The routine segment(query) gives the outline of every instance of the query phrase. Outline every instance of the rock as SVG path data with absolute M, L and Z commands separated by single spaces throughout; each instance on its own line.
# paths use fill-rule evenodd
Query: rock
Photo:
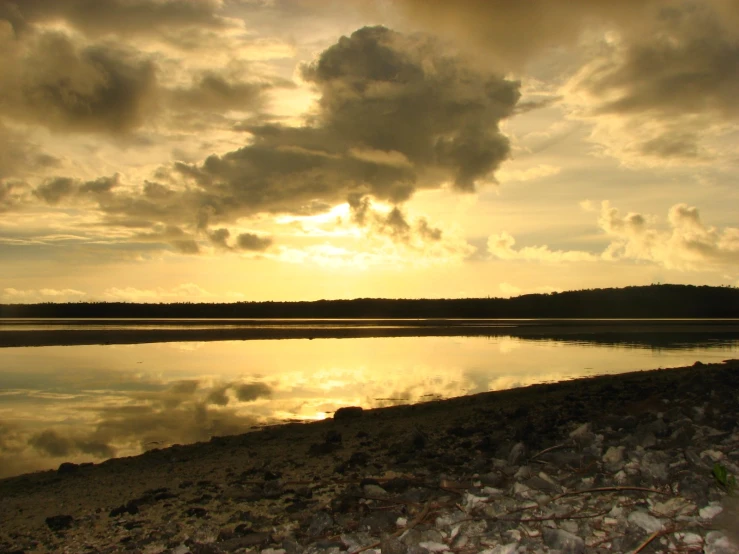
M 334 414 L 333 419 L 337 422 L 342 422 L 355 420 L 361 417 L 363 413 L 363 408 L 356 406 L 352 406 L 348 407 L 343 407 L 338 409 Z
M 697 508 L 695 504 L 681 497 L 673 497 L 664 502 L 659 502 L 654 504 L 651 511 L 656 515 L 662 517 L 674 517 L 678 515 L 686 515 L 694 512 Z
M 610 467 L 608 468 L 614 468 L 610 471 L 616 471 L 623 466 L 625 446 L 610 446 L 602 458 L 602 461 Z
M 504 545 L 497 545 L 492 549 L 483 551 L 483 554 L 516 554 L 518 551 L 519 545 L 518 541 Z
M 65 530 L 71 528 L 74 522 L 74 518 L 70 515 L 56 515 L 45 518 L 46 525 L 53 531 L 60 531 Z
M 388 496 L 388 492 L 382 487 L 376 484 L 368 483 L 370 484 L 364 484 L 362 488 L 365 495 L 372 498 L 384 497 Z
M 390 536 L 386 536 L 381 540 L 380 549 L 383 554 L 407 554 L 408 550 L 407 546 L 397 538 Z
M 539 476 L 533 476 L 525 482 L 525 485 L 529 487 L 543 492 L 547 492 L 551 493 L 558 494 L 562 492 L 561 486 L 555 484 L 550 481 Z
M 250 548 L 267 545 L 271 541 L 271 537 L 269 533 L 261 532 L 255 532 L 242 536 L 233 538 L 217 543 L 219 548 L 220 548 L 226 552 L 230 552 L 246 548 Z
M 207 510 L 203 508 L 199 507 L 193 507 L 188 509 L 184 511 L 185 516 L 190 517 L 201 518 L 205 518 L 207 515 Z
M 360 520 L 360 529 L 366 530 L 377 535 L 384 533 L 389 533 L 394 531 L 396 527 L 395 523 L 398 517 L 397 513 L 385 511 L 375 511 Z
M 116 517 L 127 513 L 131 515 L 139 514 L 139 508 L 137 502 L 132 500 L 125 504 L 113 509 L 109 513 L 109 517 Z
M 511 449 L 509 453 L 507 458 L 508 464 L 512 466 L 515 465 L 522 459 L 526 452 L 526 448 L 523 442 L 517 442 Z
M 645 512 L 636 510 L 630 513 L 627 519 L 629 522 L 639 527 L 648 533 L 654 533 L 663 530 L 663 525 L 660 520 Z
M 311 520 L 308 529 L 308 534 L 313 537 L 319 536 L 325 534 L 327 530 L 331 528 L 334 524 L 333 518 L 327 512 L 321 511 L 315 514 Z
M 563 554 L 585 554 L 585 545 L 583 540 L 578 536 L 561 529 L 543 529 L 543 537 L 545 544 L 551 548 L 559 551 Z
M 358 532 L 356 533 L 345 533 L 341 535 L 341 544 L 342 550 L 345 549 L 350 552 L 354 552 L 374 543 L 377 542 L 375 538 L 367 533 L 363 532 Z

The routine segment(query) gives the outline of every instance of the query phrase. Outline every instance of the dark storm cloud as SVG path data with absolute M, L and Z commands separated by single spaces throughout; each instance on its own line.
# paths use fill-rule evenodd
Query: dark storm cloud
M 401 242 L 409 242 L 414 236 L 418 236 L 423 242 L 429 241 L 434 242 L 442 239 L 442 230 L 431 226 L 425 218 L 419 218 L 413 225 L 409 222 L 406 216 L 400 208 L 395 206 L 388 212 L 377 211 L 372 205 L 372 200 L 369 196 L 360 197 L 352 194 L 349 199 L 352 221 L 361 227 L 369 228 L 373 234 L 380 234 Z
M 739 31 L 720 18 L 720 13 L 712 9 L 710 3 L 688 3 L 679 7 L 663 10 L 657 21 L 655 34 L 629 44 L 621 57 L 607 61 L 597 67 L 584 86 L 603 101 L 598 109 L 598 113 L 623 113 L 646 112 L 667 116 L 711 112 L 724 117 L 735 118 L 739 113 L 739 103 L 735 100 L 739 87 Z
M 65 177 L 58 177 L 47 179 L 35 189 L 35 195 L 51 205 L 56 205 L 65 200 L 69 200 L 73 198 L 79 199 L 100 200 L 102 196 L 109 195 L 118 183 L 118 175 L 108 177 L 104 177 L 91 181 L 86 182 L 76 179 Z
M 365 27 L 341 39 L 300 71 L 321 97 L 307 125 L 256 124 L 243 127 L 251 136 L 250 145 L 222 155 L 212 155 L 199 164 L 177 163 L 158 172 L 157 182 L 147 182 L 137 190 L 122 188 L 104 190 L 61 179 L 46 182 L 37 189 L 38 197 L 52 204 L 93 197 L 107 222 L 148 221 L 157 228 L 134 236 L 133 241 L 165 241 L 184 253 L 197 253 L 196 235 L 184 236 L 190 231 L 204 235 L 216 247 L 260 251 L 270 246 L 272 239 L 247 233 L 236 237 L 231 246 L 221 224 L 260 213 L 315 214 L 355 197 L 370 197 L 396 205 L 409 199 L 416 190 L 437 188 L 447 183 L 462 191 L 473 191 L 479 182 L 493 182 L 493 173 L 510 154 L 509 140 L 500 132 L 499 122 L 512 114 L 519 97 L 519 84 L 482 70 L 458 56 L 447 54 L 432 38 L 420 35 L 406 36 L 383 27 Z M 130 54 L 74 47 L 66 38 L 55 35 L 41 38 L 58 43 L 56 58 L 42 58 L 44 69 L 32 68 L 28 88 L 43 91 L 24 102 L 40 106 L 32 117 L 60 127 L 121 133 L 138 125 L 152 98 L 168 98 L 150 91 L 157 86 L 151 64 Z M 195 81 L 191 90 L 174 92 L 181 104 L 204 110 L 215 104 L 239 109 L 258 101 L 258 87 L 209 74 Z M 411 228 L 399 208 L 374 223 L 384 234 L 403 240 Z M 441 232 L 423 223 L 417 230 L 422 238 L 437 240 Z M 183 236 L 172 234 L 176 227 Z
M 157 224 L 152 231 L 136 233 L 131 239 L 132 241 L 149 242 L 169 244 L 177 251 L 184 254 L 196 254 L 200 253 L 200 248 L 194 237 L 179 227 L 174 225 L 169 225 Z
M 253 251 L 263 251 L 270 247 L 273 241 L 270 237 L 262 236 L 251 233 L 243 233 L 238 235 L 236 243 L 238 248 L 242 250 Z
M 739 4 L 716 1 L 671 4 L 658 11 L 648 22 L 648 32 L 627 34 L 604 55 L 584 67 L 570 84 L 576 93 L 586 93 L 588 100 L 583 113 L 595 121 L 621 121 L 627 136 L 619 142 L 629 144 L 627 152 L 654 159 L 690 161 L 713 156 L 702 144 L 703 139 L 715 133 L 715 129 L 735 123 L 739 117 L 739 104 L 736 100 L 739 89 Z
M 567 1 L 531 0 L 520 2 L 513 0 L 467 0 L 463 2 L 450 2 L 446 0 L 400 0 L 395 3 L 405 17 L 408 25 L 444 35 L 465 46 L 480 56 L 487 63 L 505 69 L 520 69 L 527 62 L 548 49 L 576 43 L 582 30 L 600 23 L 626 25 L 641 19 L 660 0 L 571 0 Z
M 509 142 L 497 127 L 501 119 L 510 116 L 519 97 L 518 83 L 475 70 L 462 59 L 445 55 L 429 37 L 407 37 L 382 27 L 362 28 L 323 52 L 315 62 L 302 68 L 304 79 L 315 86 L 322 98 L 309 126 L 260 125 L 247 128 L 254 141 L 242 149 L 220 156 L 213 155 L 199 165 L 177 163 L 174 170 L 198 186 L 201 204 L 208 207 L 209 220 L 217 221 L 260 212 L 304 213 L 312 203 L 338 204 L 353 194 L 368 195 L 395 203 L 405 201 L 419 188 L 434 188 L 450 180 L 459 190 L 473 190 L 478 181 L 490 179 L 493 171 L 509 156 Z
M 241 81 L 212 72 L 208 72 L 195 78 L 191 86 L 187 88 L 176 88 L 170 92 L 173 106 L 180 109 L 217 111 L 234 110 L 252 110 L 261 103 L 263 92 L 272 87 L 270 83 L 251 82 Z M 286 82 L 280 86 L 288 86 Z
M 223 26 L 224 22 L 216 13 L 221 3 L 216 0 L 0 0 L 0 18 L 5 18 L 11 23 L 16 34 L 21 34 L 35 24 L 60 20 L 64 20 L 86 34 L 93 35 L 108 33 L 133 34 L 145 34 L 174 28 L 192 26 L 217 28 Z
M 0 64 L 0 117 L 43 126 L 58 132 L 101 133 L 130 139 L 130 132 L 157 121 L 183 129 L 195 126 L 208 127 L 223 121 L 219 115 L 232 110 L 257 110 L 261 105 L 264 91 L 276 87 L 295 86 L 282 79 L 260 76 L 251 67 L 232 65 L 226 73 L 219 67 L 191 75 L 190 85 L 174 86 L 161 76 L 161 66 L 173 63 L 164 53 L 152 54 L 135 38 L 126 35 L 155 34 L 172 38 L 174 32 L 203 31 L 226 25 L 226 20 L 216 15 L 221 2 L 194 0 L 26 0 L 15 2 L 0 0 L 0 30 L 4 19 L 14 27 L 15 33 L 0 33 L 0 50 L 4 54 Z M 81 34 L 71 33 L 61 29 L 51 30 L 42 23 L 62 23 L 77 29 Z M 215 46 L 209 43 L 195 46 L 195 56 Z M 230 38 L 223 38 L 217 48 L 228 48 Z M 106 36 L 110 33 L 119 33 L 118 37 Z
M 35 123 L 60 131 L 73 131 L 123 133 L 139 126 L 156 107 L 156 78 L 154 64 L 132 52 L 116 47 L 100 45 L 79 47 L 65 34 L 54 32 L 45 32 L 30 38 L 22 44 L 6 41 L 6 72 L 0 79 L 0 104 L 3 116 L 21 121 Z

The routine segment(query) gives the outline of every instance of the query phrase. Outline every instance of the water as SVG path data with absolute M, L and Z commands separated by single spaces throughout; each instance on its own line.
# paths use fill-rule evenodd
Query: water
M 486 336 L 376 336 L 367 338 L 201 341 L 124 344 L 0 348 L 0 477 L 56 467 L 63 461 L 86 462 L 139 453 L 147 449 L 207 440 L 212 436 L 240 433 L 262 425 L 289 420 L 307 421 L 324 418 L 340 406 L 357 405 L 369 408 L 484 392 L 584 376 L 689 365 L 698 360 L 707 363 L 739 357 L 739 333 L 733 327 L 701 333 L 692 322 L 689 332 L 684 325 L 668 329 L 653 328 L 648 332 L 628 332 L 638 327 L 561 329 L 556 327 L 532 336 L 515 336 L 517 326 L 499 326 L 498 334 Z M 30 322 L 39 333 L 48 327 Z

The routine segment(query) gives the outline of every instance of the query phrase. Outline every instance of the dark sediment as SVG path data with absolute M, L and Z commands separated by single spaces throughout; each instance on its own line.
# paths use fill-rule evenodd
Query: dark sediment
M 518 552 L 627 552 L 643 547 L 642 552 L 682 551 L 737 552 L 711 519 L 733 488 L 731 478 L 739 473 L 739 360 L 720 364 L 597 377 L 412 405 L 363 411 L 344 411 L 336 420 L 271 427 L 245 435 L 213 438 L 210 442 L 151 451 L 138 457 L 115 459 L 96 465 L 63 464 L 59 469 L 0 480 L 0 552 L 275 552 L 355 552 L 365 547 L 384 552 Z M 717 522 L 729 535 L 737 517 L 727 503 Z M 724 480 L 714 474 L 717 467 L 725 470 Z

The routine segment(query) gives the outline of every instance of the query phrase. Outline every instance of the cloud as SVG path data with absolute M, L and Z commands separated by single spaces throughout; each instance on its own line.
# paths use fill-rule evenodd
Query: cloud
M 254 140 L 249 146 L 220 156 L 213 155 L 200 164 L 176 164 L 175 171 L 197 187 L 199 204 L 209 207 L 209 220 L 218 221 L 261 212 L 303 214 L 312 212 L 311 204 L 337 205 L 353 194 L 368 195 L 394 203 L 405 201 L 419 188 L 435 188 L 450 180 L 460 190 L 473 190 L 476 183 L 491 178 L 493 172 L 509 154 L 509 143 L 497 127 L 500 120 L 510 115 L 518 98 L 518 84 L 474 69 L 462 60 L 444 54 L 430 38 L 408 37 L 382 27 L 362 28 L 324 51 L 315 62 L 302 67 L 302 77 L 320 93 L 318 105 L 307 126 L 258 125 L 247 128 Z
M 143 242 L 163 243 L 168 244 L 174 248 L 177 252 L 184 254 L 200 254 L 200 247 L 194 236 L 191 235 L 179 227 L 174 225 L 170 225 L 156 224 L 151 232 L 140 232 L 133 235 L 130 240 L 134 242 L 138 241 Z
M 113 287 L 105 289 L 102 295 L 102 299 L 106 301 L 147 302 L 159 301 L 165 299 L 168 301 L 207 301 L 215 295 L 193 283 L 186 283 L 174 287 L 170 289 L 166 289 L 162 287 L 155 289 L 140 289 L 133 287 L 127 287 L 123 288 Z
M 682 270 L 712 271 L 734 268 L 739 264 L 739 228 L 727 227 L 722 230 L 706 225 L 701 221 L 698 209 L 683 203 L 673 205 L 668 211 L 667 226 L 660 226 L 657 217 L 631 212 L 623 215 L 607 201 L 603 201 L 598 219 L 598 226 L 610 243 L 599 253 L 571 250 L 552 250 L 546 245 L 515 248 L 516 239 L 505 231 L 488 237 L 488 252 L 495 258 L 506 260 L 518 260 L 544 262 L 585 262 L 629 260 L 654 263 L 667 269 Z
M 583 66 L 563 88 L 565 100 L 575 116 L 593 122 L 595 127 L 591 138 L 608 154 L 632 164 L 660 165 L 704 163 L 710 159 L 735 153 L 721 145 L 721 136 L 735 129 L 739 114 L 735 93 L 739 88 L 739 10 L 726 2 L 687 2 L 666 6 L 649 19 L 649 28 L 640 33 L 623 33 L 604 45 L 602 54 Z
M 0 297 L 4 303 L 25 303 L 48 302 L 74 302 L 82 299 L 87 296 L 85 292 L 73 289 L 55 289 L 51 288 L 35 289 L 18 289 L 10 287 L 3 289 Z
M 498 172 L 498 177 L 501 183 L 530 181 L 559 174 L 562 171 L 560 167 L 549 164 L 539 164 L 525 169 L 510 169 L 505 167 Z
M 238 235 L 236 242 L 237 247 L 242 250 L 253 251 L 263 251 L 270 247 L 273 241 L 270 237 L 258 235 L 253 233 L 243 233 Z
M 7 36 L 0 40 L 6 56 L 0 76 L 0 105 L 4 116 L 18 121 L 42 125 L 54 130 L 65 131 L 105 132 L 117 134 L 126 132 L 140 125 L 156 107 L 156 74 L 154 64 L 136 53 L 123 48 L 107 45 L 77 46 L 66 34 L 47 30 L 22 41 Z
M 30 186 L 23 182 L 19 181 L 4 181 L 0 180 L 0 212 L 17 209 L 29 203 L 32 197 L 32 190 Z
M 491 182 L 500 164 L 509 157 L 510 144 L 499 128 L 500 121 L 512 114 L 519 97 L 519 84 L 477 68 L 458 56 L 447 54 L 432 38 L 420 35 L 406 36 L 383 27 L 364 27 L 323 51 L 314 62 L 301 66 L 302 79 L 321 95 L 305 125 L 247 124 L 242 128 L 250 135 L 250 144 L 225 154 L 208 156 L 203 163 L 179 163 L 158 169 L 155 179 L 138 186 L 119 186 L 119 176 L 85 182 L 65 176 L 48 179 L 36 188 L 36 197 L 51 205 L 62 206 L 83 201 L 96 203 L 103 225 L 145 229 L 137 233 L 123 232 L 119 240 L 131 243 L 162 243 L 185 255 L 201 252 L 203 239 L 223 250 L 265 251 L 272 243 L 272 238 L 256 232 L 242 232 L 233 238 L 227 224 L 260 214 L 316 214 L 356 198 L 370 197 L 393 206 L 381 219 L 376 213 L 366 230 L 410 244 L 417 240 L 439 243 L 443 233 L 423 219 L 410 223 L 399 206 L 419 190 L 450 185 L 460 191 L 473 191 L 478 184 Z M 139 124 L 136 94 L 148 95 L 148 85 L 138 88 L 133 83 L 124 104 L 105 108 L 108 99 L 119 93 L 106 89 L 129 78 L 138 83 L 147 63 L 131 55 L 76 48 L 62 37 L 45 37 L 59 41 L 59 55 L 70 55 L 69 63 L 54 63 L 54 69 L 35 70 L 40 76 L 72 91 L 54 94 L 55 101 L 32 116 L 89 128 L 118 134 Z M 178 102 L 195 111 L 217 105 L 223 108 L 241 108 L 258 98 L 257 89 L 207 73 L 187 91 L 177 88 Z M 73 73 L 62 79 L 60 66 Z M 101 71 L 111 73 L 98 83 Z M 55 111 L 42 117 L 43 109 Z
M 4 1 L 0 6 L 0 50 L 4 53 L 0 65 L 0 118 L 19 123 L 45 127 L 59 133 L 93 133 L 130 141 L 135 131 L 161 132 L 232 126 L 235 122 L 228 114 L 232 111 L 257 112 L 263 105 L 263 93 L 276 87 L 295 87 L 292 82 L 267 73 L 265 69 L 243 59 L 240 52 L 249 45 L 243 23 L 219 16 L 223 2 L 203 0 L 168 1 L 156 0 L 31 0 L 19 2 Z M 188 43 L 179 33 L 200 38 Z
M 683 203 L 673 205 L 668 212 L 668 229 L 658 228 L 655 218 L 636 213 L 621 214 L 607 202 L 603 202 L 598 222 L 600 227 L 612 241 L 603 253 L 604 258 L 610 260 L 630 259 L 652 262 L 663 266 L 668 269 L 687 270 L 714 270 L 739 263 L 739 228 L 727 227 L 722 230 L 706 225 L 701 221 L 698 209 Z
M 651 7 L 662 2 L 646 0 L 622 0 L 618 2 L 607 0 L 577 0 L 565 2 L 553 2 L 549 0 L 530 0 L 526 2 L 512 2 L 508 0 L 474 0 L 463 2 L 453 2 L 418 0 L 401 0 L 395 3 L 404 19 L 404 24 L 444 35 L 479 55 L 488 64 L 506 70 L 520 70 L 528 62 L 550 49 L 565 46 L 574 46 L 583 30 L 599 25 L 629 26 L 645 16 Z
M 109 177 L 104 177 L 91 181 L 84 182 L 78 179 L 74 179 L 66 177 L 56 177 L 47 179 L 40 184 L 35 190 L 36 195 L 50 205 L 56 205 L 64 200 L 68 200 L 74 197 L 80 199 L 88 198 L 91 200 L 100 199 L 101 196 L 109 194 L 119 183 L 119 177 L 117 174 Z
M 537 246 L 527 246 L 518 249 L 514 248 L 516 241 L 514 237 L 504 231 L 503 233 L 491 235 L 488 239 L 487 245 L 489 253 L 496 258 L 504 260 L 517 260 L 547 262 L 573 262 L 594 261 L 598 260 L 598 256 L 588 252 L 571 250 L 573 251 L 551 250 L 547 245 Z
M 181 27 L 208 27 L 219 28 L 224 26 L 225 22 L 216 12 L 222 3 L 218 0 L 11 0 L 6 0 L 0 6 L 0 17 L 5 17 L 11 24 L 16 35 L 28 32 L 34 25 L 63 20 L 86 34 L 95 36 L 110 33 L 122 35 L 142 35 L 161 32 Z
M 60 160 L 42 151 L 38 146 L 31 142 L 26 134 L 5 125 L 0 120 L 0 182 L 4 179 L 13 178 L 18 179 L 49 170 L 56 167 L 60 164 Z

